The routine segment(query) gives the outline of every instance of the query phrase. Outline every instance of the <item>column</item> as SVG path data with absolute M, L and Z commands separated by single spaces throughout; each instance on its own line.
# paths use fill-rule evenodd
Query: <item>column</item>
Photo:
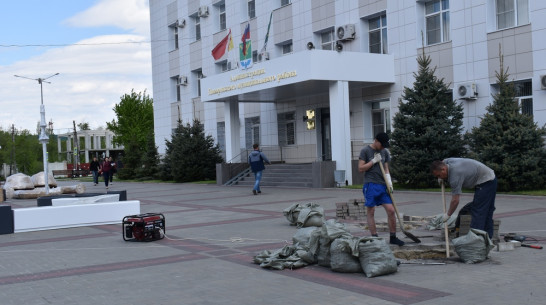
M 239 110 L 239 106 L 238 102 L 224 102 L 225 129 L 226 147 L 226 162 L 237 163 L 241 162 L 240 150 L 240 133 Z
M 336 170 L 345 170 L 345 177 L 349 184 L 352 184 L 351 143 L 350 130 L 349 90 L 348 81 L 331 81 L 329 88 L 329 103 L 330 109 L 332 152 L 332 160 L 336 162 Z

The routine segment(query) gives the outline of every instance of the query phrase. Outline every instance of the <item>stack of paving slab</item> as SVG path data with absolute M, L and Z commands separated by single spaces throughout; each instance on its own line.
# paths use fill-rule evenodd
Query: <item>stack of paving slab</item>
M 364 204 L 364 199 L 352 199 L 347 202 L 340 203 L 336 203 L 336 215 L 337 219 L 352 220 L 366 220 L 366 210 Z

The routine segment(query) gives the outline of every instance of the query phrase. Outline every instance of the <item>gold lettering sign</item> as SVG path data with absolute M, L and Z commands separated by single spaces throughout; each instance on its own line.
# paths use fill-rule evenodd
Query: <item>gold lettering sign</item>
M 275 81 L 279 82 L 284 79 L 295 77 L 297 76 L 297 71 L 289 71 L 270 76 L 260 77 L 262 78 L 252 79 L 256 76 L 265 75 L 265 69 L 260 69 L 258 70 L 252 71 L 235 75 L 230 77 L 230 82 L 236 82 L 244 79 L 251 78 L 252 80 L 247 81 L 240 83 L 218 88 L 208 90 L 209 95 L 219 94 L 237 89 L 241 89 Z

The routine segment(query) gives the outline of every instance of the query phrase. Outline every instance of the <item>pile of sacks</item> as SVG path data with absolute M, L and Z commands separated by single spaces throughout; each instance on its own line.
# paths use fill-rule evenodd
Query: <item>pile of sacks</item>
M 45 189 L 45 181 L 44 172 L 40 172 L 32 176 L 31 177 L 21 173 L 15 174 L 7 177 L 6 182 L 3 187 L 6 192 L 6 199 L 34 199 L 48 195 L 73 194 L 75 193 L 80 194 L 85 192 L 85 187 L 82 183 L 72 186 L 67 186 L 57 187 L 57 182 L 51 174 L 48 175 L 49 194 L 46 194 Z
M 263 251 L 254 257 L 254 262 L 264 268 L 270 268 L 280 270 L 287 268 L 292 269 L 314 264 L 331 268 L 332 271 L 348 273 L 360 273 L 364 272 L 367 277 L 373 277 L 397 272 L 397 262 L 387 243 L 383 238 L 371 237 L 356 237 L 351 235 L 343 224 L 332 219 L 321 223 L 321 226 L 303 226 L 306 222 L 299 221 L 302 225 L 293 237 L 293 243 L 275 251 Z M 316 210 L 318 206 L 314 205 L 312 209 Z M 314 212 L 313 216 L 319 216 Z

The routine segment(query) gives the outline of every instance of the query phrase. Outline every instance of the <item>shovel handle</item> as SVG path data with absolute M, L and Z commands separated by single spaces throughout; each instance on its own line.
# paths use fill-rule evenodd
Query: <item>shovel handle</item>
M 449 244 L 448 233 L 448 225 L 446 221 L 444 224 L 445 246 L 446 244 L 446 257 L 449 258 L 450 256 Z M 441 187 L 442 195 L 443 206 L 444 214 L 446 214 L 446 209 L 445 188 L 444 182 L 442 179 L 441 183 Z

